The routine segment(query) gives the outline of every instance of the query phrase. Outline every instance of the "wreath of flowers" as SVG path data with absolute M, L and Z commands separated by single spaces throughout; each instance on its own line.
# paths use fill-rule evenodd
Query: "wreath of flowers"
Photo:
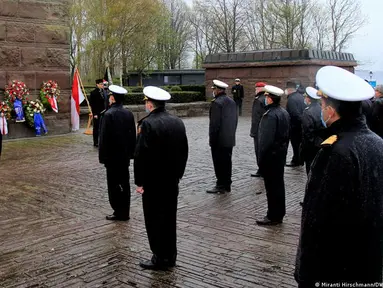
M 51 104 L 49 103 L 49 99 L 55 97 L 57 102 L 58 103 L 59 103 L 60 97 L 60 89 L 57 82 L 52 80 L 50 80 L 46 82 L 45 81 L 42 83 L 42 87 L 40 91 L 40 99 L 45 108 L 52 111 Z
M 5 117 L 7 120 L 11 118 L 11 109 L 8 104 L 4 101 L 0 102 L 0 115 L 1 117 Z
M 34 128 L 34 113 L 39 113 L 43 114 L 44 113 L 46 109 L 45 110 L 44 106 L 40 100 L 36 99 L 37 100 L 28 101 L 25 107 L 25 118 L 27 123 L 30 127 Z
M 21 100 L 23 105 L 25 105 L 29 99 L 28 100 L 29 95 L 29 91 L 25 83 L 21 81 L 15 80 L 14 79 L 10 85 L 6 85 L 5 90 L 5 97 L 4 99 L 7 104 L 11 109 L 12 111 L 13 107 L 13 104 L 17 98 L 18 99 Z

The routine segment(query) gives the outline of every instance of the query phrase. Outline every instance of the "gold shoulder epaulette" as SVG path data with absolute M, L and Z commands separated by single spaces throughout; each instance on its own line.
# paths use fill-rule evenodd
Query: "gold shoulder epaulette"
M 331 145 L 333 144 L 338 140 L 337 135 L 333 135 L 331 136 L 321 143 L 321 146 L 327 145 Z

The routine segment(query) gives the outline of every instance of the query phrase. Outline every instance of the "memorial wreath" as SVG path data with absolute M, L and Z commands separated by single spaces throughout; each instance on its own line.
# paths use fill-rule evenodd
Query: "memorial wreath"
M 42 87 L 40 91 L 40 99 L 45 108 L 49 110 L 53 110 L 54 112 L 58 113 L 58 103 L 60 99 L 60 89 L 57 82 L 53 81 L 54 80 L 50 80 L 46 82 L 45 81 L 42 83 Z

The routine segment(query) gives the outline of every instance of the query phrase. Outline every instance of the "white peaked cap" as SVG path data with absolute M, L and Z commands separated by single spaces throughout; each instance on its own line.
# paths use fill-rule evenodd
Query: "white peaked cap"
M 265 85 L 264 87 L 265 95 L 270 94 L 274 96 L 281 97 L 284 93 L 285 92 L 281 89 L 275 86 L 269 85 Z
M 228 86 L 229 85 L 219 80 L 213 80 L 213 82 L 214 86 L 213 87 L 215 86 L 219 88 L 226 89 Z
M 128 93 L 128 91 L 124 88 L 120 86 L 116 85 L 110 85 L 108 88 L 110 92 L 117 94 L 123 94 L 123 95 Z
M 317 95 L 318 91 L 318 90 L 312 87 L 308 87 L 305 89 L 306 93 L 310 98 L 315 99 L 317 100 L 321 98 L 321 97 Z
M 143 92 L 146 97 L 144 99 L 144 100 L 148 100 L 147 98 L 158 101 L 166 101 L 170 99 L 171 97 L 170 93 L 166 91 L 165 90 L 155 86 L 148 86 L 143 89 Z
M 361 101 L 369 99 L 375 96 L 375 92 L 371 85 L 364 80 L 358 76 L 344 69 L 334 66 L 326 66 L 319 69 L 316 75 L 316 83 L 320 91 L 317 93 L 321 96 L 327 98 L 327 97 L 338 100 L 342 101 L 351 102 Z

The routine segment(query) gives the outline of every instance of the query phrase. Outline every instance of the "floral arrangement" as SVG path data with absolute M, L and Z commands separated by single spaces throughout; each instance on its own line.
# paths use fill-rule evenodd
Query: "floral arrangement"
M 28 100 L 29 94 L 29 92 L 27 87 L 25 83 L 21 81 L 15 80 L 14 79 L 10 85 L 6 85 L 5 90 L 5 101 L 12 110 L 13 108 L 13 104 L 17 98 L 18 99 L 21 100 L 23 105 L 25 105 L 29 99 Z
M 40 91 L 40 99 L 45 108 L 53 111 L 58 112 L 57 102 L 58 103 L 60 99 L 60 89 L 57 82 L 53 81 L 54 80 L 50 80 L 46 82 L 45 81 L 42 83 L 42 87 Z
M 34 114 L 37 113 L 43 114 L 44 113 L 46 109 L 45 110 L 44 106 L 40 100 L 36 99 L 37 100 L 28 101 L 26 105 L 25 106 L 25 117 L 28 125 L 33 128 L 35 127 L 34 118 Z
M 4 101 L 3 101 L 1 102 L 0 103 L 0 117 L 5 117 L 8 121 L 11 117 L 11 109 L 8 104 Z

